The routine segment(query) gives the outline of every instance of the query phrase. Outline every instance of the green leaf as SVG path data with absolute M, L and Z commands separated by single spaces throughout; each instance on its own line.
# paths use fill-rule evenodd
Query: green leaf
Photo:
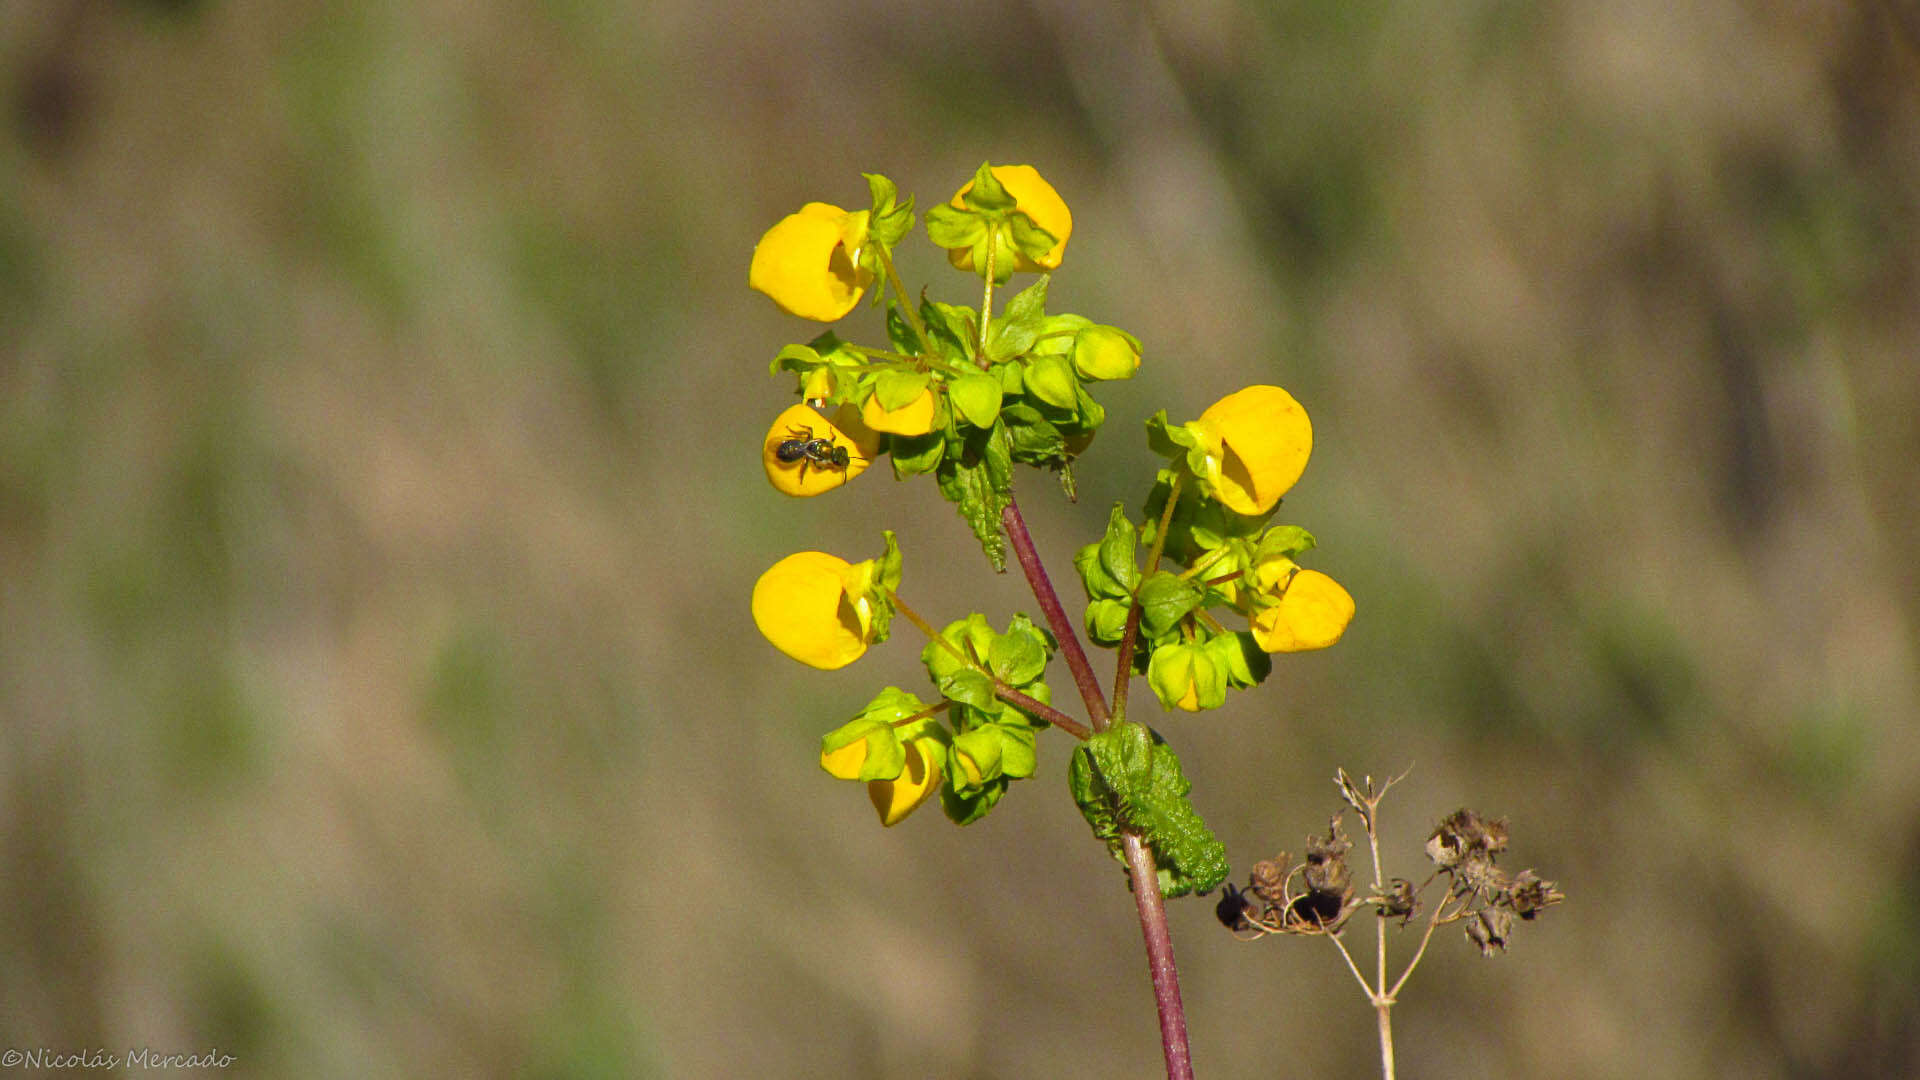
M 1040 333 L 1044 323 L 1044 304 L 1049 277 L 1043 274 L 1036 283 L 1019 293 L 1007 306 L 1003 315 L 994 320 L 989 334 L 988 355 L 991 360 L 1000 361 L 1019 356 L 1032 348 Z
M 1024 377 L 1027 392 L 1041 401 L 1064 410 L 1075 410 L 1077 406 L 1077 383 L 1070 360 L 1063 356 L 1054 355 L 1036 358 L 1028 367 Z
M 1056 466 L 1067 461 L 1065 439 L 1059 428 L 1022 399 L 1003 403 L 1000 418 L 1008 432 L 1014 460 L 1038 466 Z M 1019 364 L 1008 364 L 1004 370 L 1018 370 Z
M 927 300 L 921 304 L 922 318 L 943 359 L 960 366 L 972 366 L 974 359 L 977 318 L 975 311 L 969 307 Z
M 1000 517 L 1010 497 L 992 483 L 987 463 L 979 458 L 971 461 L 949 455 L 942 460 L 935 472 L 942 495 L 954 504 L 973 532 L 997 572 L 1004 570 L 1006 555 Z
M 968 423 L 981 428 L 990 428 L 998 417 L 1002 400 L 1002 388 L 999 380 L 991 374 L 976 371 L 949 382 L 949 395 L 955 408 Z
M 770 365 L 770 374 L 778 374 L 783 371 L 805 373 L 822 363 L 819 353 L 808 345 L 790 344 L 782 348 Z
M 961 668 L 940 678 L 937 683 L 942 695 L 951 700 L 963 703 L 984 711 L 997 711 L 1000 707 L 994 692 L 992 679 L 987 675 L 969 668 Z
M 1141 581 L 1137 598 L 1143 609 L 1142 626 L 1150 637 L 1157 638 L 1173 630 L 1199 603 L 1202 595 L 1199 588 L 1167 571 L 1158 571 Z
M 888 301 L 886 324 L 888 340 L 895 350 L 905 355 L 917 355 L 923 347 L 919 337 L 903 313 L 899 303 Z
M 889 411 L 903 408 L 918 399 L 926 389 L 931 378 L 928 373 L 919 371 L 886 370 L 877 373 L 874 389 L 881 406 Z
M 1096 838 L 1106 843 L 1111 854 L 1124 865 L 1122 834 L 1139 835 L 1154 853 L 1162 895 L 1169 897 L 1209 891 L 1225 880 L 1228 870 L 1225 848 L 1214 836 L 1186 798 L 1192 787 L 1182 774 L 1177 756 L 1157 734 L 1136 723 L 1123 722 L 1082 742 L 1073 753 L 1069 767 L 1069 788 Z

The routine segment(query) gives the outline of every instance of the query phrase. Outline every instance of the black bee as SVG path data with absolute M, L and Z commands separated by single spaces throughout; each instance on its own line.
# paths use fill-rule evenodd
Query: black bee
M 845 447 L 836 445 L 829 439 L 814 436 L 811 427 L 789 427 L 788 438 L 775 447 L 775 458 L 784 463 L 801 462 L 800 478 L 803 482 L 808 466 L 846 470 L 854 457 Z

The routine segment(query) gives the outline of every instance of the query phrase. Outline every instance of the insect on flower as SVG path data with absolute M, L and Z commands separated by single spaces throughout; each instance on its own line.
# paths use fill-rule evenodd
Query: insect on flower
M 779 443 L 775 449 L 775 456 L 783 463 L 801 462 L 800 475 L 803 480 L 808 466 L 844 471 L 855 458 L 846 447 L 836 445 L 829 439 L 815 436 L 810 426 L 788 427 L 789 438 Z

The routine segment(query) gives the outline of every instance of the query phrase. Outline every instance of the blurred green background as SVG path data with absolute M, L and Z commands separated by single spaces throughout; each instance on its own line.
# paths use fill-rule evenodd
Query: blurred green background
M 1064 794 L 1065 736 L 1043 739 L 1042 775 L 964 832 L 929 811 L 882 831 L 860 791 L 817 770 L 817 739 L 882 685 L 921 686 L 912 631 L 831 676 L 787 662 L 753 632 L 746 597 L 759 571 L 793 549 L 872 554 L 883 526 L 902 532 L 908 597 L 934 620 L 1033 609 L 1017 576 L 995 578 L 931 484 L 869 479 L 803 504 L 766 487 L 756 444 L 791 389 L 764 367 L 781 345 L 815 333 L 744 286 L 759 232 L 808 199 L 862 205 L 861 171 L 885 171 L 925 204 L 950 195 L 981 160 L 1038 165 L 1077 216 L 1052 304 L 1138 333 L 1147 366 L 1103 395 L 1112 422 L 1084 460 L 1078 506 L 1036 476 L 1020 490 L 1057 581 L 1118 498 L 1137 510 L 1151 465 L 1138 424 L 1161 406 L 1180 419 L 1247 382 L 1284 383 L 1313 413 L 1317 450 L 1283 515 L 1321 537 L 1313 562 L 1352 588 L 1361 614 L 1338 648 L 1279 660 L 1271 683 L 1206 716 L 1143 714 L 1172 740 L 1237 868 L 1299 842 L 1337 807 L 1332 772 L 1413 773 L 1384 807 L 1390 871 L 1419 877 L 1426 830 L 1458 805 L 1513 817 L 1512 869 L 1535 865 L 1572 897 L 1491 962 L 1445 931 L 1395 1010 L 1405 1076 L 1883 1077 L 1920 1075 L 1920 376 L 1920 4 L 1153 1 L 1147 4 L 598 0 L 543 4 L 23 0 L 0 11 L 0 1045 L 232 1053 L 240 1076 L 1156 1076 L 1160 1055 L 1132 903 Z M 1372 1013 L 1325 942 L 1231 940 L 1201 900 L 1172 911 L 1201 1075 L 1370 1075 Z M 951 302 L 978 302 L 974 284 L 910 240 L 902 273 Z M 880 337 L 865 307 L 847 332 Z

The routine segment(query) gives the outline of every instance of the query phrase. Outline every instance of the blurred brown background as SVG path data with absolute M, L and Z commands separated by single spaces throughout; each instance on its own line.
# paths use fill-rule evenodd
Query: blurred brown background
M 1915 3 L 1152 2 L 1144 5 L 598 0 L 545 4 L 14 0 L 0 18 L 0 1045 L 235 1054 L 235 1074 L 266 1076 L 1052 1077 L 1157 1075 L 1160 1057 L 1132 904 L 1064 793 L 1065 736 L 1043 739 L 1042 774 L 964 832 L 928 809 L 892 831 L 814 763 L 818 737 L 883 685 L 921 686 L 912 631 L 832 676 L 792 665 L 753 633 L 746 595 L 764 566 L 803 547 L 866 557 L 886 525 L 903 533 L 907 596 L 935 620 L 1033 609 L 1016 578 L 995 578 L 932 486 L 870 479 L 801 504 L 765 486 L 756 442 L 790 391 L 764 369 L 779 346 L 815 333 L 744 287 L 760 230 L 811 198 L 861 206 L 861 170 L 886 172 L 925 204 L 949 195 L 981 160 L 1038 165 L 1072 205 L 1077 227 L 1052 303 L 1141 335 L 1147 366 L 1103 395 L 1112 422 L 1084 461 L 1079 506 L 1032 476 L 1022 498 L 1058 581 L 1118 498 L 1137 510 L 1150 464 L 1138 424 L 1160 406 L 1180 419 L 1247 382 L 1282 382 L 1310 408 L 1319 445 L 1282 515 L 1321 537 L 1313 562 L 1351 587 L 1361 614 L 1338 648 L 1280 660 L 1272 682 L 1203 717 L 1146 715 L 1176 744 L 1237 870 L 1325 825 L 1335 769 L 1413 775 L 1386 803 L 1390 871 L 1418 877 L 1426 829 L 1460 804 L 1514 818 L 1513 869 L 1536 866 L 1572 896 L 1492 962 L 1444 931 L 1396 1010 L 1403 1076 L 1906 1077 L 1920 1072 L 1920 494 L 1920 57 Z M 1230 940 L 1201 900 L 1172 911 L 1201 1075 L 1373 1075 L 1372 1014 L 1325 942 Z M 978 298 L 920 238 L 903 247 L 903 273 L 948 301 Z M 846 332 L 880 337 L 865 307 Z

